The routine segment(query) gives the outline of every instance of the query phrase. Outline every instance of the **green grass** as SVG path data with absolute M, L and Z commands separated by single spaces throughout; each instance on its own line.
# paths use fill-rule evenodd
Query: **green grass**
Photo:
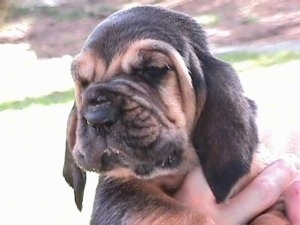
M 66 21 L 64 20 L 70 21 L 76 19 L 85 18 L 83 17 L 88 17 L 87 13 L 82 9 L 66 9 L 62 10 L 58 7 L 40 7 L 35 9 L 37 14 L 46 15 L 58 19 L 56 20 Z
M 72 101 L 74 98 L 74 91 L 72 88 L 71 90 L 60 92 L 54 92 L 50 94 L 44 96 L 36 97 L 28 97 L 23 100 L 16 101 L 12 101 L 1 103 L 0 104 L 0 111 L 9 110 L 7 109 L 20 110 L 26 108 L 32 105 L 38 105 L 45 106 L 55 104 L 66 103 Z
M 300 60 L 300 53 L 298 52 L 291 52 L 281 51 L 283 52 L 271 53 L 255 53 L 247 52 L 227 53 L 218 55 L 221 59 L 230 63 L 231 63 L 252 62 L 254 66 L 265 67 L 271 66 L 277 64 L 282 64 L 287 62 L 296 60 Z
M 250 16 L 248 17 L 242 18 L 241 23 L 242 24 L 246 25 L 251 24 L 255 24 L 259 23 L 259 19 L 258 17 Z
M 83 18 L 89 16 L 89 14 L 85 12 L 82 8 L 70 9 L 62 9 L 58 7 L 33 7 L 29 8 L 23 7 L 25 8 L 12 7 L 10 10 L 10 14 L 9 18 L 23 17 L 34 16 L 49 16 L 61 21 L 67 20 L 71 20 Z
M 194 18 L 199 24 L 209 26 L 216 26 L 221 23 L 221 19 L 218 15 L 212 14 L 203 14 L 205 15 L 195 16 Z
M 6 20 L 9 21 L 17 18 L 21 18 L 36 17 L 38 18 L 42 16 L 46 16 L 51 17 L 59 21 L 70 21 L 90 17 L 104 17 L 109 15 L 119 9 L 118 7 L 114 7 L 110 5 L 101 3 L 103 4 L 96 4 L 91 6 L 85 7 L 77 6 L 79 7 L 60 7 L 62 6 L 54 7 L 43 6 L 35 7 L 19 7 L 13 4 L 8 7 L 7 11 L 7 16 Z

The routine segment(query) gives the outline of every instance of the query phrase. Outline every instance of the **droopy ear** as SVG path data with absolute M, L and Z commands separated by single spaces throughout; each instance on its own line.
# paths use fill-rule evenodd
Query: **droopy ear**
M 203 87 L 206 86 L 206 93 L 204 105 L 203 104 L 203 98 L 199 100 L 201 107 L 196 126 L 193 135 L 193 143 L 195 148 L 205 175 L 215 197 L 217 202 L 224 201 L 230 192 L 233 185 L 244 175 L 249 172 L 252 161 L 252 154 L 258 143 L 257 132 L 255 122 L 255 110 L 253 107 L 253 103 L 243 96 L 243 90 L 238 77 L 230 65 L 215 58 L 208 54 L 201 53 L 197 56 L 201 63 L 201 68 L 197 69 L 202 72 L 205 85 L 196 83 L 195 75 L 197 68 L 190 67 L 194 85 Z
M 86 179 L 86 173 L 79 168 L 76 164 L 72 156 L 72 151 L 74 147 L 76 139 L 77 114 L 77 111 L 75 103 L 69 115 L 67 126 L 66 148 L 65 149 L 65 157 L 63 169 L 63 175 L 66 181 L 74 190 L 75 202 L 77 207 L 81 212 L 82 208 L 82 204 Z

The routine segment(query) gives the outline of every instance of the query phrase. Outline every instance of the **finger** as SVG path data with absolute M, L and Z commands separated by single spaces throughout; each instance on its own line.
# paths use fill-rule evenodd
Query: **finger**
M 275 203 L 288 186 L 289 183 L 291 182 L 295 175 L 296 171 L 295 165 L 286 160 L 279 160 L 268 167 L 256 178 L 243 190 L 236 196 L 234 198 L 230 199 L 227 205 L 221 205 L 222 209 L 221 210 L 224 215 L 225 219 L 227 214 L 232 216 L 227 223 L 230 224 L 241 224 L 245 223 Z
M 299 173 L 299 177 L 294 181 L 292 183 L 288 188 L 286 191 L 284 198 L 285 203 L 286 207 L 287 215 L 293 225 L 297 225 L 300 224 L 300 175 Z
M 188 174 L 182 186 L 179 191 L 175 194 L 174 198 L 184 204 L 192 208 L 200 208 L 198 207 L 205 204 L 208 205 L 215 204 L 214 201 L 215 203 L 214 197 L 207 183 L 201 168 L 197 168 Z M 198 192 L 201 191 L 201 193 Z
M 280 156 L 280 158 L 295 165 L 296 169 L 299 170 L 300 170 L 300 157 L 297 155 L 293 153 L 284 153 L 284 154 Z

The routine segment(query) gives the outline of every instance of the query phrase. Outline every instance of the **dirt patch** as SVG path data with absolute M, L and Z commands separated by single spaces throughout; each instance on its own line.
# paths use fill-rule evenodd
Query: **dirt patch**
M 300 4 L 299 0 L 276 0 L 272 1 L 266 0 L 251 0 L 247 1 L 231 0 L 185 0 L 155 1 L 145 0 L 138 3 L 141 4 L 147 4 L 155 2 L 172 9 L 181 11 L 193 16 L 201 22 L 206 18 L 209 21 L 204 21 L 204 28 L 207 32 L 209 40 L 212 44 L 218 46 L 227 45 L 250 44 L 264 44 L 292 40 L 300 40 Z M 31 8 L 24 12 L 25 9 L 14 16 L 11 16 L 4 26 L 0 29 L 0 43 L 7 43 L 28 42 L 39 57 L 51 57 L 69 54 L 73 55 L 77 53 L 90 32 L 100 21 L 112 12 L 119 9 L 137 4 L 135 2 L 118 0 L 100 1 L 89 0 L 84 2 L 84 4 L 70 3 L 51 8 L 47 7 Z

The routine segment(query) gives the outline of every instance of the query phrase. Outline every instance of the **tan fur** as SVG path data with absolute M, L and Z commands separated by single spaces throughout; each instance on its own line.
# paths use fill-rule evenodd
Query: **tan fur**
M 177 82 L 176 76 L 171 76 L 167 78 L 169 79 L 164 83 L 166 83 L 164 88 L 160 90 L 160 93 L 162 97 L 163 101 L 166 105 L 168 109 L 167 110 L 168 114 L 167 115 L 169 120 L 173 122 L 178 128 L 186 129 L 186 125 L 187 121 L 186 120 L 186 116 L 184 115 L 183 102 L 183 97 L 180 93 L 178 81 Z
M 168 211 L 163 211 L 159 210 L 151 215 L 147 215 L 147 218 L 142 215 L 135 215 L 132 217 L 125 220 L 123 224 L 126 225 L 172 225 L 176 224 L 185 225 L 214 225 L 215 223 L 207 217 L 201 215 L 186 208 L 182 208 L 175 211 L 177 212 L 171 213 L 169 209 Z
M 85 80 L 90 82 L 93 81 L 94 77 L 95 67 L 96 61 L 97 59 L 95 55 L 90 52 L 84 51 L 75 56 L 74 58 L 71 66 L 72 70 L 72 75 L 75 81 Z
M 99 58 L 95 56 L 92 52 L 88 51 L 84 51 L 75 56 L 73 60 L 71 67 L 72 73 L 73 78 L 75 82 L 75 89 L 76 103 L 79 107 L 81 104 L 81 95 L 83 91 L 82 81 L 83 82 L 87 82 L 89 83 L 98 80 L 102 73 L 103 75 L 105 71 L 106 70 L 104 62 Z
M 76 139 L 76 133 L 77 119 L 77 115 L 76 113 L 72 113 L 68 119 L 67 134 L 70 137 L 68 142 L 69 148 L 72 152 L 74 145 L 75 147 Z
M 133 174 L 131 170 L 126 168 L 118 168 L 120 169 L 115 169 L 106 173 L 107 177 L 123 178 L 132 178 L 133 176 Z
M 188 69 L 183 59 L 175 49 L 170 45 L 166 43 L 156 40 L 146 39 L 132 43 L 125 53 L 121 55 L 122 61 L 122 68 L 124 72 L 128 72 L 132 71 L 132 68 L 137 66 L 140 64 L 143 57 L 149 57 L 153 60 L 151 65 L 159 67 L 167 66 L 174 66 L 176 74 L 178 74 L 177 79 L 179 87 L 176 92 L 172 98 L 178 101 L 178 93 L 181 93 L 181 102 L 182 106 L 180 107 L 183 111 L 184 114 L 187 119 L 186 126 L 187 130 L 191 130 L 194 124 L 195 115 L 196 111 L 195 107 L 196 103 L 195 96 L 191 80 Z M 174 112 L 170 112 L 175 119 L 178 115 L 178 112 L 175 111 L 179 110 L 177 108 Z M 169 84 L 168 89 L 176 89 L 173 87 L 177 84 Z M 170 100 L 169 97 L 166 96 L 166 100 Z M 169 91 L 166 90 L 163 94 Z M 171 111 L 173 108 L 171 106 Z M 169 101 L 164 102 L 168 103 Z
M 159 189 L 156 188 L 151 185 L 149 187 L 146 183 L 145 185 L 141 185 L 144 190 L 147 190 L 147 193 L 149 193 L 149 197 L 155 196 L 165 203 L 162 205 L 157 205 L 157 209 L 150 215 L 146 212 L 140 212 L 133 215 L 128 215 L 124 219 L 122 224 L 127 225 L 173 225 L 177 224 L 184 225 L 213 225 L 215 224 L 211 219 L 192 210 L 180 204 L 176 201 L 165 194 Z
M 183 162 L 179 167 L 172 171 L 172 173 L 165 176 L 163 175 L 156 177 L 156 178 L 143 181 L 139 181 L 147 186 L 153 188 L 159 188 L 159 190 L 163 190 L 167 192 L 170 190 L 166 190 L 167 188 L 172 187 L 175 189 L 179 188 L 182 184 L 182 182 L 187 173 L 199 165 L 198 160 L 197 162 L 197 157 L 192 146 L 185 151 L 183 156 L 184 158 Z M 130 169 L 124 168 L 119 168 L 108 172 L 106 174 L 107 177 L 111 177 L 125 179 L 135 179 L 135 175 Z

